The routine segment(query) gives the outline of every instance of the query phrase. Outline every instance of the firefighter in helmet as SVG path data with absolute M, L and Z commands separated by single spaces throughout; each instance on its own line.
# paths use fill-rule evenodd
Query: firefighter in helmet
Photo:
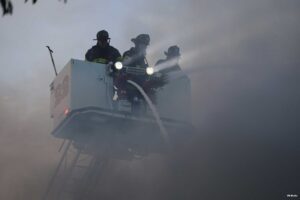
M 135 38 L 131 39 L 135 46 L 131 48 L 131 49 L 123 53 L 123 60 L 124 65 L 134 67 L 146 68 L 148 67 L 148 63 L 146 59 L 146 50 L 150 42 L 150 36 L 147 34 L 140 34 Z
M 91 62 L 95 62 L 105 64 L 109 64 L 107 63 L 111 62 L 115 63 L 117 61 L 121 61 L 122 59 L 121 55 L 117 49 L 112 46 L 110 46 L 110 40 L 108 32 L 106 30 L 102 30 L 98 32 L 95 39 L 93 40 L 97 40 L 97 44 L 95 45 L 90 49 L 89 49 L 85 55 L 86 60 Z
M 180 55 L 180 50 L 178 46 L 174 45 L 175 46 L 170 46 L 167 51 L 168 52 L 164 52 L 166 56 L 166 58 L 164 59 L 162 59 L 156 62 L 155 66 L 159 68 L 161 73 L 166 74 L 170 72 L 177 71 L 181 70 L 181 69 L 178 63 L 181 53 Z

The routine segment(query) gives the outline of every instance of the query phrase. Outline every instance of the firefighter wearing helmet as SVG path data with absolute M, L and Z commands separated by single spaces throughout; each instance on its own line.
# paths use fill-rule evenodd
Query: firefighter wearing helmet
M 121 55 L 117 49 L 112 46 L 110 46 L 110 40 L 108 32 L 106 30 L 102 30 L 97 33 L 96 38 L 97 44 L 95 45 L 90 49 L 89 49 L 85 55 L 86 60 L 91 62 L 95 62 L 105 64 L 111 62 L 115 63 L 117 61 L 123 60 L 122 59 Z
M 170 46 L 167 51 L 163 53 L 167 56 L 166 57 L 165 59 L 162 59 L 156 62 L 155 66 L 160 69 L 160 72 L 166 74 L 164 73 L 169 73 L 169 72 L 181 70 L 181 69 L 178 63 L 181 53 L 180 55 L 180 50 L 178 46 L 174 45 L 175 46 Z
M 124 65 L 135 67 L 147 68 L 148 67 L 148 63 L 146 59 L 146 50 L 150 42 L 150 36 L 147 34 L 141 34 L 134 38 L 130 40 L 136 45 L 129 50 L 123 53 L 123 60 Z

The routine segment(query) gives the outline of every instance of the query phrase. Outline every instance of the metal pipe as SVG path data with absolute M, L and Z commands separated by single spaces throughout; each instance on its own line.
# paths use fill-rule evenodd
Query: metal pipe
M 56 67 L 54 62 L 53 55 L 52 56 L 53 51 L 51 50 L 49 46 L 45 46 L 48 48 L 52 62 L 55 73 L 56 77 L 58 73 L 57 72 Z

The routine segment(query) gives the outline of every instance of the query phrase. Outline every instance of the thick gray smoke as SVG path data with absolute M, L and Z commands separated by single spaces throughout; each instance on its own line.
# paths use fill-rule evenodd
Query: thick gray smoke
M 285 199 L 287 194 L 300 194 L 299 180 L 300 130 L 299 124 L 300 114 L 300 67 L 300 50 L 299 1 L 293 0 L 284 1 L 268 0 L 240 1 L 210 1 L 206 0 L 137 2 L 131 1 L 118 7 L 115 2 L 108 3 L 104 12 L 106 16 L 117 15 L 109 20 L 103 20 L 96 13 L 100 12 L 91 0 L 92 5 L 75 0 L 57 9 L 57 13 L 65 12 L 58 16 L 50 14 L 48 10 L 41 10 L 47 3 L 39 3 L 28 17 L 37 24 L 24 20 L 24 24 L 18 22 L 20 15 L 30 11 L 17 12 L 12 18 L 2 18 L 0 24 L 1 28 L 7 28 L 11 32 L 1 31 L 1 66 L 2 70 L 9 66 L 16 67 L 7 69 L 7 73 L 0 73 L 0 160 L 0 199 L 38 199 L 42 194 L 59 158 L 57 150 L 61 143 L 50 136 L 51 125 L 48 108 L 48 86 L 52 78 L 50 63 L 47 52 L 41 54 L 40 46 L 46 42 L 56 45 L 55 58 L 60 68 L 71 57 L 83 57 L 85 50 L 93 43 L 87 44 L 99 29 L 106 28 L 110 31 L 113 45 L 124 51 L 130 48 L 130 39 L 141 33 L 150 33 L 151 39 L 148 54 L 150 64 L 154 64 L 172 44 L 181 47 L 181 67 L 190 76 L 192 83 L 192 109 L 193 123 L 197 128 L 197 132 L 193 138 L 188 140 L 185 146 L 164 157 L 154 156 L 132 162 L 114 162 L 114 168 L 106 173 L 99 196 L 108 199 Z M 24 38 L 29 38 L 30 44 L 22 46 L 25 41 L 16 36 L 23 32 Z M 44 23 L 34 20 L 32 15 L 39 13 Z M 48 7 L 53 13 L 57 5 L 53 3 Z M 22 49 L 18 58 L 12 52 Z M 32 26 L 32 33 L 22 26 Z M 9 38 L 10 32 L 14 37 L 15 41 Z M 27 72 L 30 67 L 35 72 Z
M 56 160 L 54 148 L 57 146 L 56 142 L 48 135 L 50 128 L 48 117 L 44 107 L 48 103 L 38 102 L 34 102 L 35 106 L 30 103 L 33 101 L 26 101 L 25 96 L 29 94 L 25 86 L 21 90 L 12 86 L 6 85 L 3 81 L 1 85 L 0 114 L 0 118 L 1 122 L 0 127 L 0 159 L 0 199 L 38 199 L 44 186 L 42 183 L 46 182 L 49 171 Z

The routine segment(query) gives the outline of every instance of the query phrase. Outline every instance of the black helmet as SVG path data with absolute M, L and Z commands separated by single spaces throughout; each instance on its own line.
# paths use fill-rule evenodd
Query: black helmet
M 135 38 L 134 38 L 130 40 L 136 44 L 142 44 L 149 45 L 150 41 L 150 36 L 147 34 L 141 34 L 139 35 Z
M 167 52 L 164 52 L 167 57 L 175 57 L 180 56 L 180 50 L 178 46 L 174 45 L 175 46 L 171 46 L 169 47 Z
M 106 40 L 110 39 L 109 36 L 108 32 L 106 30 L 102 30 L 98 32 L 96 36 L 98 38 L 93 40 L 99 40 L 97 41 L 102 40 Z

